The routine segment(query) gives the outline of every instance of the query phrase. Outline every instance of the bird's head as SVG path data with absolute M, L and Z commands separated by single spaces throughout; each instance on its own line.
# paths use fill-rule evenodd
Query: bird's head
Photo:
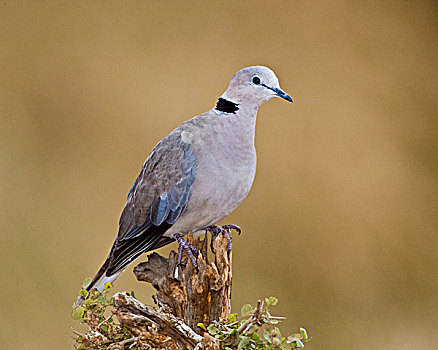
M 233 76 L 227 89 L 221 97 L 225 99 L 241 105 L 242 104 L 251 104 L 257 107 L 274 97 L 280 97 L 290 102 L 293 102 L 292 98 L 280 88 L 278 79 L 272 70 L 263 66 L 253 66 L 242 69 Z

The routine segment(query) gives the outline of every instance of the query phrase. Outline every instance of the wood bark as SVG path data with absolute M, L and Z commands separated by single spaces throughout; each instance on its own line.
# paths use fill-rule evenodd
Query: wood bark
M 181 264 L 177 267 L 177 253 L 171 251 L 169 257 L 165 258 L 156 253 L 149 254 L 147 261 L 139 264 L 133 269 L 138 280 L 152 284 L 157 292 L 153 297 L 156 307 L 154 308 L 145 305 L 127 293 L 117 293 L 114 298 L 114 312 L 121 323 L 131 331 L 141 342 L 156 348 L 173 349 L 221 349 L 218 341 L 198 327 L 198 323 L 203 323 L 206 327 L 213 322 L 229 316 L 231 309 L 231 296 L 232 274 L 231 264 L 232 258 L 231 252 L 227 252 L 227 239 L 225 235 L 220 234 L 213 239 L 213 247 L 215 252 L 214 261 L 209 262 L 208 255 L 208 239 L 192 238 L 189 234 L 189 242 L 199 250 L 197 260 L 198 272 L 190 260 L 186 255 Z

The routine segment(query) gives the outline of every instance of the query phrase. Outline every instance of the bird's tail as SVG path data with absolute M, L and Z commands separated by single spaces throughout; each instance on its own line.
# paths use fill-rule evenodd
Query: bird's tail
M 106 275 L 107 270 L 109 265 L 109 256 L 96 274 L 93 279 L 90 283 L 86 288 L 87 293 L 88 292 L 95 288 L 99 291 L 103 291 L 106 283 L 113 283 L 120 275 L 123 271 L 124 269 L 116 272 L 109 276 Z M 84 300 L 84 297 L 80 296 L 77 301 L 75 305 L 81 305 Z

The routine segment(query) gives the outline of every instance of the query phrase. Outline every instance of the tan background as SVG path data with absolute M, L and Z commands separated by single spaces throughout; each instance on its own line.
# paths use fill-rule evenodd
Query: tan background
M 438 69 L 438 3 L 423 1 L 200 2 L 148 1 L 127 2 L 51 1 L 3 1 L 0 5 L 0 265 L 0 342 L 5 349 L 71 349 L 71 306 L 83 278 L 94 274 L 109 251 L 126 195 L 151 148 L 179 123 L 212 107 L 237 69 L 260 63 L 275 69 L 283 88 L 295 98 L 293 106 L 277 99 L 260 108 L 257 128 L 258 168 L 255 184 L 247 200 L 224 222 L 242 225 L 244 233 L 234 240 L 234 305 L 237 310 L 241 305 L 272 294 L 281 300 L 274 313 L 289 316 L 281 327 L 286 333 L 305 325 L 313 339 L 308 349 L 430 349 L 438 347 L 437 209 L 438 183 Z M 129 270 L 117 281 L 116 290 L 133 290 L 150 303 L 150 291 L 135 282 Z

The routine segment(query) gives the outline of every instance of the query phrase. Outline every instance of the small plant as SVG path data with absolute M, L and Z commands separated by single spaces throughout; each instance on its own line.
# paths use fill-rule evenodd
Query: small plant
M 110 344 L 114 344 L 122 342 L 126 342 L 133 337 L 129 331 L 116 320 L 108 307 L 112 306 L 113 299 L 108 295 L 113 285 L 106 282 L 103 293 L 95 290 L 88 293 L 85 289 L 92 279 L 88 278 L 83 281 L 83 285 L 78 296 L 84 300 L 80 306 L 74 305 L 72 315 L 75 320 L 88 325 L 91 330 L 85 334 L 72 330 L 76 335 L 76 339 L 75 348 L 79 350 L 96 349 L 107 349 Z
M 309 339 L 305 329 L 300 327 L 300 333 L 284 337 L 277 326 L 280 321 L 285 318 L 271 315 L 269 308 L 276 305 L 279 301 L 274 297 L 270 297 L 257 303 L 255 307 L 248 304 L 243 306 L 239 317 L 236 313 L 230 315 L 226 318 L 207 326 L 199 322 L 198 326 L 221 343 L 221 348 L 227 350 L 248 350 L 252 349 L 271 350 L 300 349 Z M 88 325 L 89 331 L 85 334 L 72 330 L 76 334 L 75 343 L 75 348 L 79 350 L 96 349 L 130 349 L 134 350 L 147 349 L 153 350 L 148 341 L 147 337 L 133 334 L 117 320 L 111 310 L 113 298 L 108 295 L 112 287 L 110 283 L 106 284 L 103 292 L 93 291 L 88 293 L 85 289 L 89 282 L 89 278 L 83 281 L 83 288 L 78 295 L 84 299 L 81 306 L 74 305 L 72 316 L 75 320 Z
M 220 341 L 224 350 L 248 350 L 252 349 L 269 350 L 275 350 L 296 349 L 303 348 L 305 343 L 310 340 L 305 329 L 300 327 L 300 333 L 290 335 L 286 337 L 282 336 L 277 324 L 284 318 L 270 315 L 269 306 L 274 306 L 278 303 L 278 299 L 274 297 L 269 297 L 263 302 L 259 301 L 255 307 L 249 304 L 242 306 L 240 318 L 236 313 L 229 315 L 227 319 L 216 322 L 206 327 L 203 323 L 197 324 L 212 336 Z

